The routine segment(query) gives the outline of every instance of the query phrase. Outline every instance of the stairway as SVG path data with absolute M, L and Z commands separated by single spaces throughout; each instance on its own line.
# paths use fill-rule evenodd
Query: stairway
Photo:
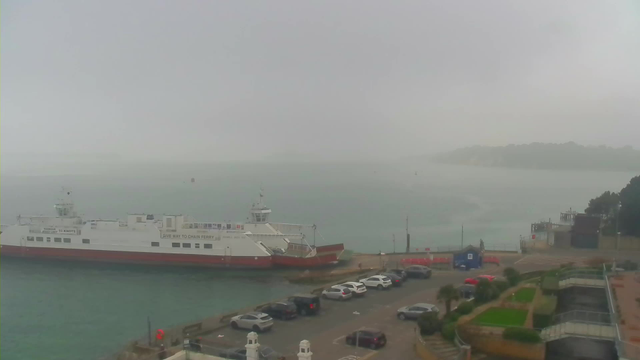
M 426 347 L 433 353 L 441 360 L 458 360 L 459 350 L 454 343 L 448 341 L 443 338 L 439 335 L 435 335 L 433 336 L 426 336 L 423 338 L 425 342 Z M 485 358 L 486 356 L 482 354 L 473 354 L 472 350 L 472 360 L 480 360 Z

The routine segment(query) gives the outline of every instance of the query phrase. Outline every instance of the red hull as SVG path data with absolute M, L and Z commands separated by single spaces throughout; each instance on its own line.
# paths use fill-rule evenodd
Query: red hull
M 269 268 L 273 266 L 273 262 L 271 257 L 248 257 L 236 256 L 228 257 L 204 255 L 174 254 L 110 251 L 73 249 L 21 247 L 20 246 L 2 245 L 0 248 L 0 255 L 27 258 L 38 258 L 68 260 L 87 261 L 95 261 L 119 263 L 151 264 L 162 265 L 181 265 L 213 267 L 256 268 Z
M 163 265 L 181 265 L 211 267 L 256 268 L 270 268 L 274 266 L 293 267 L 313 267 L 324 266 L 336 262 L 338 258 L 337 253 L 320 253 L 317 257 L 306 258 L 290 256 L 252 257 L 233 256 L 229 257 L 205 255 L 174 254 L 132 252 L 73 249 L 25 247 L 6 245 L 1 245 L 0 250 L 0 255 L 24 258 L 36 258 L 83 261 L 94 261 L 118 263 L 150 264 Z
M 273 264 L 278 266 L 291 267 L 305 267 L 303 268 L 323 266 L 331 264 L 337 262 L 338 259 L 336 254 L 333 253 L 325 255 L 321 255 L 309 258 L 290 256 L 286 256 L 273 255 Z

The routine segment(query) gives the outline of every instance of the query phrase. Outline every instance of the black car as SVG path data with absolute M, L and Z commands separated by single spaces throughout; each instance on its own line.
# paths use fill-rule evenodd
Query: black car
M 399 276 L 394 273 L 390 272 L 387 272 L 379 274 L 387 277 L 391 280 L 392 284 L 397 287 L 402 286 L 403 281 L 402 277 Z
M 462 299 L 469 299 L 475 296 L 476 285 L 466 284 L 464 284 L 458 287 L 459 295 Z
M 246 348 L 231 348 L 233 349 L 222 350 L 219 355 L 227 359 L 246 360 Z M 260 347 L 258 351 L 260 360 L 282 360 L 286 358 L 269 347 Z
M 411 277 L 427 279 L 431 277 L 431 269 L 426 266 L 418 265 L 413 265 L 406 268 L 405 269 L 406 274 L 407 272 L 408 277 Z
M 306 315 L 314 315 L 318 313 L 320 309 L 320 297 L 316 295 L 310 294 L 298 294 L 288 298 L 288 301 L 296 305 L 298 314 L 305 316 Z
M 292 319 L 297 317 L 297 309 L 296 305 L 292 302 L 286 301 L 288 302 L 277 302 L 266 305 L 258 310 L 269 315 L 274 318 L 283 320 L 287 320 Z
M 354 332 L 346 336 L 346 344 L 351 345 L 362 347 L 368 347 L 372 349 L 377 349 L 384 346 L 386 343 L 386 337 L 384 333 L 376 329 L 362 329 Z
M 393 273 L 398 276 L 400 276 L 403 280 L 403 281 L 407 279 L 408 277 L 407 273 L 402 269 L 390 269 L 389 272 Z

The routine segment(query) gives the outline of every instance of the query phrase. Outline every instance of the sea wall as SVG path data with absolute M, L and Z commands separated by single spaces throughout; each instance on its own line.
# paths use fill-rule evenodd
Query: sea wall
M 631 236 L 620 236 L 619 245 L 619 250 L 633 250 L 640 251 L 640 238 Z M 617 236 L 600 236 L 599 245 L 599 249 L 604 250 L 616 250 Z

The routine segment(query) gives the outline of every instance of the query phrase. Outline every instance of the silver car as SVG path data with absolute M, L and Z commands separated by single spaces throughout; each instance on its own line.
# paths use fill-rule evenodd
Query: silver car
M 352 298 L 352 291 L 348 288 L 344 286 L 339 285 L 335 285 L 330 288 L 326 289 L 322 292 L 322 296 L 327 299 L 342 300 L 347 300 Z
M 439 309 L 435 305 L 426 303 L 419 303 L 409 306 L 401 307 L 403 308 L 398 309 L 397 314 L 398 319 L 402 320 L 409 319 L 417 319 L 422 313 L 429 312 L 439 312 Z
M 254 330 L 252 331 L 259 332 L 269 330 L 273 326 L 274 322 L 272 318 L 268 314 L 259 312 L 252 312 L 245 314 L 236 316 L 231 318 L 230 323 L 232 328 L 236 329 L 240 328 Z

